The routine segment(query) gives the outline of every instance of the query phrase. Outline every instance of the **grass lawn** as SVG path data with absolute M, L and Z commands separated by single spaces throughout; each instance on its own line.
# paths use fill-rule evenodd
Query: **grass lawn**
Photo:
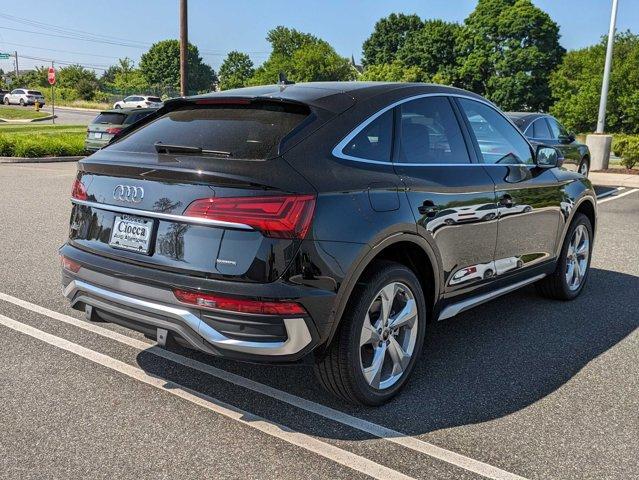
M 0 106 L 0 118 L 7 120 L 25 119 L 29 119 L 42 118 L 47 117 L 49 114 L 45 112 L 36 112 L 33 107 L 24 107 L 16 108 L 12 107 Z
M 0 156 L 15 157 L 73 156 L 84 155 L 84 141 L 86 134 L 86 126 L 48 125 L 27 124 L 23 125 L 0 125 Z

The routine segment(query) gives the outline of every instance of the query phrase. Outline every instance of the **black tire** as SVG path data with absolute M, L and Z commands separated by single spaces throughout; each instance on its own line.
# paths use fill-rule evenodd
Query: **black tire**
M 4 104 L 8 106 L 9 105 L 10 105 L 9 99 L 8 98 L 4 98 Z
M 20 106 L 24 107 L 25 105 L 25 103 L 23 99 L 20 99 L 19 102 Z
M 585 285 L 589 276 L 592 250 L 594 237 L 591 223 L 587 216 L 581 213 L 577 213 L 567 231 L 555 271 L 550 275 L 535 284 L 536 288 L 539 294 L 548 298 L 560 300 L 572 300 L 579 296 Z M 568 266 L 568 250 L 575 231 L 580 225 L 584 226 L 588 233 L 589 244 L 586 270 L 577 289 L 571 289 L 566 278 Z
M 388 401 L 401 390 L 409 377 L 421 352 L 426 330 L 427 312 L 422 288 L 419 281 L 413 272 L 401 264 L 385 261 L 378 261 L 373 264 L 369 274 L 361 281 L 353 293 L 348 307 L 332 342 L 324 354 L 315 360 L 315 372 L 318 379 L 325 389 L 334 395 L 350 403 L 373 406 L 380 405 Z M 416 338 L 411 358 L 398 379 L 388 388 L 378 389 L 371 386 L 365 378 L 362 369 L 360 338 L 366 316 L 372 303 L 377 297 L 382 288 L 394 282 L 398 282 L 409 288 L 414 297 L 417 311 Z
M 583 174 L 586 177 L 588 177 L 589 171 L 590 166 L 588 157 L 583 157 L 578 167 L 578 172 Z
M 122 107 L 118 104 L 116 104 L 115 107 L 115 109 L 121 109 Z

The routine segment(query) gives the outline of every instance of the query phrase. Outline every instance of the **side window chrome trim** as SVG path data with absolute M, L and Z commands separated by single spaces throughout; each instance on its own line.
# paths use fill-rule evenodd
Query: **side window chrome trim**
M 534 153 L 534 149 L 526 137 L 512 121 L 495 107 L 491 102 L 481 99 L 466 95 L 449 93 L 432 93 L 430 94 L 422 94 L 402 99 L 386 106 L 370 116 L 356 127 L 339 142 L 333 149 L 331 153 L 335 157 L 346 160 L 372 164 L 387 165 L 399 165 L 405 167 L 411 166 L 415 167 L 434 166 L 432 167 L 451 166 L 488 166 L 492 165 L 499 166 L 529 166 L 529 164 L 499 164 L 477 163 L 454 163 L 432 164 L 434 163 L 421 164 L 385 161 L 372 160 L 351 156 L 343 153 L 343 150 L 354 137 L 373 121 L 388 111 L 404 103 L 423 98 L 434 97 L 446 97 L 463 98 L 487 105 L 494 110 L 513 126 L 526 142 Z

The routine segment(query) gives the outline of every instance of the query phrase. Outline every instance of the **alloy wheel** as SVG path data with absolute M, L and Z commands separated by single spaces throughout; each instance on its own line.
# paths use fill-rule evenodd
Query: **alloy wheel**
M 587 176 L 588 172 L 588 163 L 585 161 L 583 161 L 580 166 L 579 171 L 579 173 L 585 176 Z
M 379 390 L 387 389 L 399 381 L 409 364 L 415 350 L 418 333 L 418 312 L 415 296 L 408 286 L 400 282 L 392 282 L 381 289 L 368 308 L 360 336 L 360 366 L 366 382 L 372 387 Z
M 583 282 L 587 271 L 590 251 L 590 242 L 589 233 L 585 225 L 578 225 L 573 233 L 568 247 L 566 260 L 567 266 L 565 275 L 567 287 L 572 291 L 579 289 Z

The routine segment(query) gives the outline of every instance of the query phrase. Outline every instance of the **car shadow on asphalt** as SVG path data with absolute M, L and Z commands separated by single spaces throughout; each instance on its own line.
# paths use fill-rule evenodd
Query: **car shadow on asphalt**
M 405 389 L 388 404 L 377 408 L 355 407 L 333 398 L 317 385 L 311 367 L 305 365 L 292 367 L 246 364 L 219 359 L 178 347 L 172 349 L 181 354 L 410 435 L 418 435 L 445 428 L 484 422 L 502 417 L 525 408 L 557 390 L 591 361 L 621 341 L 639 326 L 639 277 L 593 268 L 583 294 L 572 302 L 547 300 L 537 295 L 533 287 L 522 289 L 446 321 L 431 324 L 423 355 Z M 339 429 L 321 422 L 301 420 L 298 412 L 292 415 L 291 407 L 199 372 L 167 362 L 159 362 L 157 356 L 142 351 L 138 356 L 138 364 L 150 374 L 175 382 L 257 414 L 287 422 L 294 416 L 292 427 L 315 435 L 353 440 L 371 437 L 349 429 Z

